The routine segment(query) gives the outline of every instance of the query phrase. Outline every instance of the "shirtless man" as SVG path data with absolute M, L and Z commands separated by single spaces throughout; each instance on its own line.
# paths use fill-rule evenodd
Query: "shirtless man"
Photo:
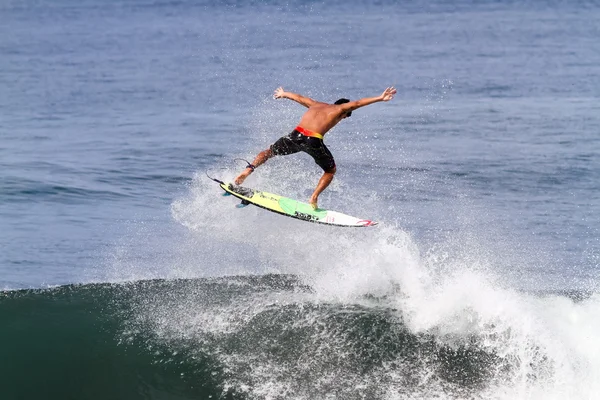
M 336 169 L 334 158 L 323 142 L 323 136 L 344 118 L 350 117 L 353 110 L 378 102 L 391 100 L 397 91 L 394 87 L 389 87 L 379 96 L 352 101 L 342 98 L 331 104 L 316 101 L 298 94 L 284 91 L 280 86 L 274 93 L 274 99 L 285 98 L 293 100 L 308 108 L 297 126 L 290 134 L 279 139 L 267 149 L 259 153 L 253 162 L 234 180 L 235 184 L 240 185 L 256 168 L 274 156 L 292 154 L 303 151 L 312 156 L 315 161 L 324 171 L 310 199 L 311 206 L 316 210 L 319 195 L 327 188 L 333 179 Z

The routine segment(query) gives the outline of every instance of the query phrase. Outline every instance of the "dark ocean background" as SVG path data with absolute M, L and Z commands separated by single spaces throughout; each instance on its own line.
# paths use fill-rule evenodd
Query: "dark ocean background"
M 597 399 L 600 388 L 600 3 L 593 1 L 351 1 L 344 2 L 284 1 L 0 0 L 0 399 Z M 324 101 L 375 96 L 392 84 L 399 90 L 394 100 L 359 109 L 324 138 L 339 167 L 334 182 L 320 198 L 320 206 L 380 222 L 374 229 L 341 229 L 285 218 L 251 206 L 239 210 L 204 173 L 231 181 L 250 158 L 296 126 L 304 108 L 288 100 L 273 100 L 271 94 L 279 86 Z M 321 173 L 306 154 L 272 159 L 246 181 L 248 186 L 307 201 Z

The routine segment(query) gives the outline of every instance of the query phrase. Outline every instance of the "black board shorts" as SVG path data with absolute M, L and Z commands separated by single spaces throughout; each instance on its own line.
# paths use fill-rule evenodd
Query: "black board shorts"
M 332 172 L 335 168 L 335 162 L 331 153 L 324 143 L 323 140 L 316 137 L 305 136 L 296 130 L 294 130 L 289 135 L 282 137 L 275 142 L 270 148 L 274 155 L 287 155 L 296 153 L 302 151 L 308 154 L 314 159 L 316 164 L 320 166 L 325 172 Z

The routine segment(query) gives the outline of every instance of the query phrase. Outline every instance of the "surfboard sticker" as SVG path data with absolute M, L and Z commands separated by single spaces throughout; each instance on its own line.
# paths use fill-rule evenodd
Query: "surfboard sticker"
M 219 182 L 220 186 L 224 191 L 229 193 L 245 202 L 252 204 L 264 209 L 290 217 L 310 222 L 345 227 L 364 227 L 377 225 L 377 222 L 370 220 L 358 218 L 334 211 L 319 208 L 315 211 L 310 204 L 301 202 L 293 199 L 270 193 L 231 184 Z

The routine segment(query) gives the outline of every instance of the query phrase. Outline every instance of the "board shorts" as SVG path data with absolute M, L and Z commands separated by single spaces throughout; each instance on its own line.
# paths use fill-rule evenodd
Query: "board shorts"
M 335 169 L 335 162 L 331 153 L 321 138 L 313 136 L 308 136 L 300 132 L 298 128 L 304 132 L 310 132 L 298 127 L 292 131 L 289 135 L 282 137 L 269 147 L 274 155 L 287 155 L 297 153 L 301 151 L 307 153 L 314 159 L 316 164 L 320 166 L 325 172 L 332 173 Z

